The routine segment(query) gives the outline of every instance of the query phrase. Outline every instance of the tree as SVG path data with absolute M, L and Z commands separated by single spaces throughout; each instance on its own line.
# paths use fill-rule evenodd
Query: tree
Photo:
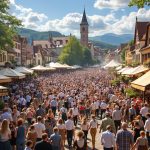
M 83 48 L 83 65 L 92 65 L 93 63 L 91 52 L 88 48 L 84 47 L 86 48 Z
M 9 0 L 3 0 L 1 1 L 0 2 L 0 50 L 5 50 L 7 47 L 12 46 L 13 46 L 13 40 L 14 36 L 16 33 L 16 27 L 20 26 L 21 25 L 21 21 L 16 18 L 16 17 L 11 15 L 9 12 L 9 7 L 10 3 Z
M 69 39 L 69 40 L 67 44 L 63 49 L 59 57 L 59 61 L 62 63 L 65 63 L 69 65 L 82 65 L 83 57 L 83 52 L 82 48 L 83 49 L 78 40 L 73 36 L 72 35 Z
M 143 8 L 145 6 L 150 6 L 150 0 L 130 0 L 129 6 L 131 7 L 132 6 L 137 6 L 139 8 Z

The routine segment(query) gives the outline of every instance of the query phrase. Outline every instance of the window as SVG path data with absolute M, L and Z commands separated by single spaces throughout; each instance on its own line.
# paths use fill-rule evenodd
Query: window
M 6 56 L 7 55 L 3 54 L 3 59 L 4 63 L 6 60 Z

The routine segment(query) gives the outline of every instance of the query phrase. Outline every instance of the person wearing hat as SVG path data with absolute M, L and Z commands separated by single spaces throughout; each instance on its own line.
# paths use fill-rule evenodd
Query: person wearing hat
M 104 119 L 102 119 L 102 122 L 100 127 L 100 131 L 99 132 L 103 131 L 101 132 L 103 132 L 107 130 L 106 128 L 109 124 L 112 128 L 113 133 L 116 133 L 116 127 L 115 129 L 114 119 L 113 121 L 110 117 L 110 114 L 108 113 L 106 113 L 106 115 Z

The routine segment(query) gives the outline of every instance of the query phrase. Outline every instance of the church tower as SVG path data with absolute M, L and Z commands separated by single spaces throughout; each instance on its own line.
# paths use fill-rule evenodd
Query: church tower
M 87 47 L 88 45 L 88 29 L 89 25 L 87 19 L 85 11 L 85 8 L 84 10 L 81 23 L 80 26 L 80 36 L 81 34 L 80 42 L 82 45 Z

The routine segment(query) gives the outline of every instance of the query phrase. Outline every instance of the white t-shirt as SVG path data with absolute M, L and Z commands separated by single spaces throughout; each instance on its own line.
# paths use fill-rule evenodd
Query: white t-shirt
M 66 126 L 63 124 L 59 124 L 57 125 L 58 129 L 66 129 Z
M 96 121 L 92 120 L 90 122 L 90 127 L 93 128 L 97 128 L 98 122 L 95 120 Z
M 144 117 L 146 117 L 147 113 L 148 113 L 149 109 L 148 107 L 142 107 L 140 111 L 140 114 Z
M 39 122 L 34 124 L 35 130 L 37 134 L 37 138 L 42 138 L 43 131 L 45 130 L 45 125 Z

